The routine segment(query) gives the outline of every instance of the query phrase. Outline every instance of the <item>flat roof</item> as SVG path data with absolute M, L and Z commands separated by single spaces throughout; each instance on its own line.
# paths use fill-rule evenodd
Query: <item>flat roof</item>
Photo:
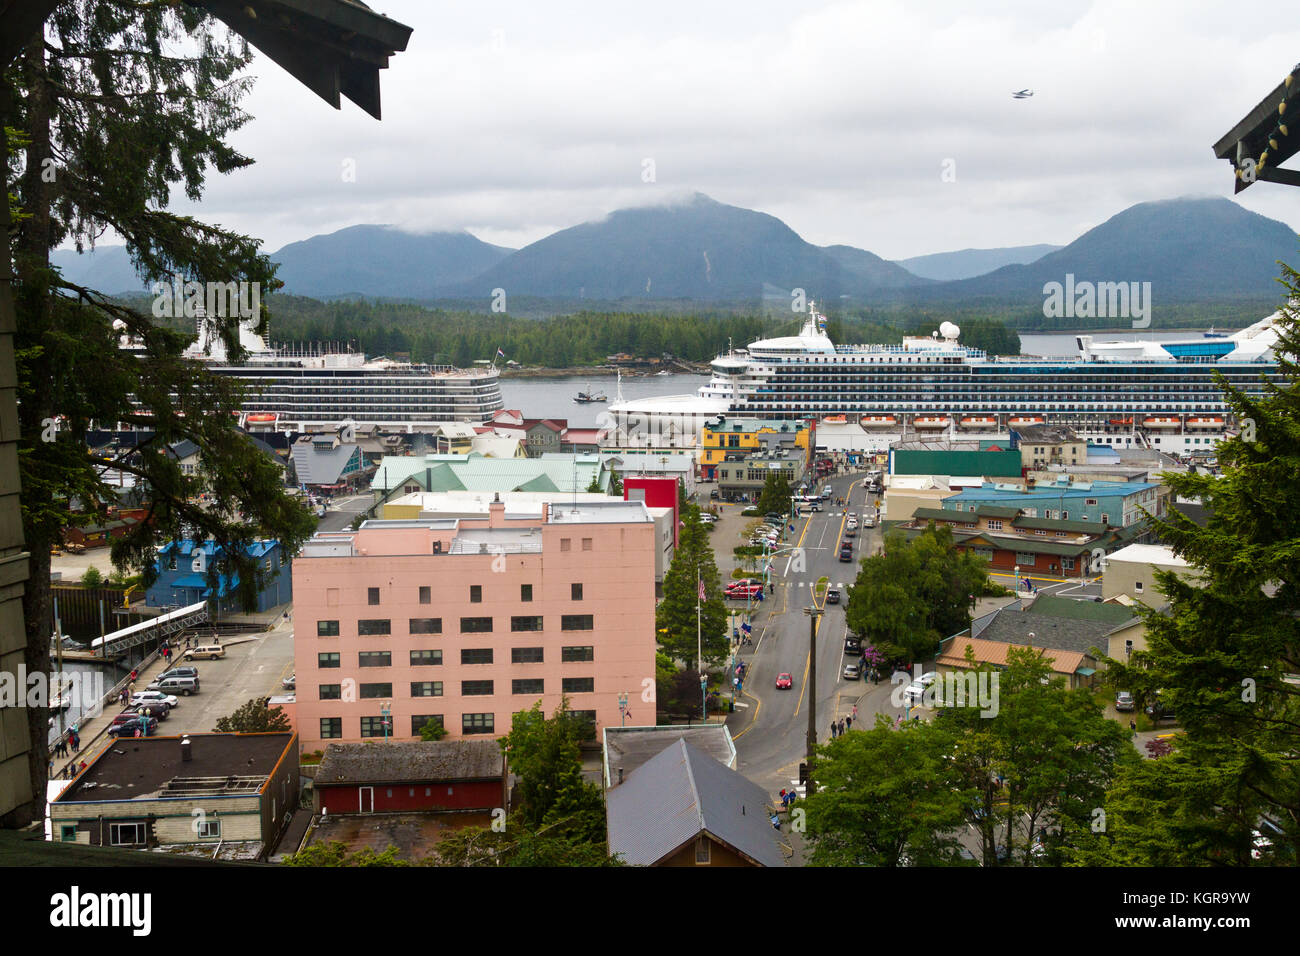
M 1165 545 L 1151 544 L 1131 544 L 1108 555 L 1105 561 L 1125 561 L 1184 568 L 1192 566 L 1187 560 L 1176 555 L 1171 547 Z
M 115 739 L 55 801 L 58 805 L 152 799 L 193 799 L 196 790 L 211 798 L 256 794 L 296 739 L 295 733 L 248 734 L 220 733 Z M 181 742 L 185 737 L 191 741 L 191 760 L 183 761 Z
M 316 786 L 369 783 L 413 783 L 478 780 L 501 780 L 505 772 L 504 755 L 496 740 L 460 741 L 402 741 L 347 743 L 332 743 L 327 746 L 315 779 Z

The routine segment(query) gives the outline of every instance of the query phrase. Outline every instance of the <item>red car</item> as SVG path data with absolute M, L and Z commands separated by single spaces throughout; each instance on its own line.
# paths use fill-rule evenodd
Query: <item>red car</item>
M 751 584 L 738 587 L 728 587 L 726 590 L 726 597 L 736 599 L 743 599 L 756 597 L 763 593 L 764 589 L 763 584 Z
M 781 673 L 776 679 L 776 689 L 792 689 L 792 676 L 788 673 Z

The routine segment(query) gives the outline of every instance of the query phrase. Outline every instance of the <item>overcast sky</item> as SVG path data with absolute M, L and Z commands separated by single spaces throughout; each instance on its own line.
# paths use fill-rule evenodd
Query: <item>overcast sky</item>
M 811 243 L 849 243 L 892 259 L 961 248 L 1068 242 L 1134 202 L 1185 195 L 1232 196 L 1231 170 L 1212 154 L 1212 144 L 1279 82 L 1300 56 L 1300 23 L 1230 2 L 1005 2 L 867 2 L 658 0 L 654 3 L 382 0 L 374 8 L 414 28 L 409 46 L 381 74 L 383 121 L 378 123 L 348 101 L 337 113 L 263 56 L 254 61 L 257 84 L 244 106 L 255 117 L 234 139 L 257 165 L 210 181 L 204 203 L 176 207 L 262 238 L 267 249 L 356 223 L 391 223 L 422 230 L 463 228 L 490 242 L 516 247 L 623 206 L 668 200 L 690 191 L 778 216 Z M 1254 211 L 1300 226 L 1300 189 L 1265 183 L 1251 187 L 1239 201 Z M 1034 98 L 1015 101 L 1010 93 L 1027 86 Z M 343 181 L 347 160 L 355 162 L 355 182 Z M 655 182 L 642 181 L 649 159 Z M 943 181 L 947 159 L 956 181 Z

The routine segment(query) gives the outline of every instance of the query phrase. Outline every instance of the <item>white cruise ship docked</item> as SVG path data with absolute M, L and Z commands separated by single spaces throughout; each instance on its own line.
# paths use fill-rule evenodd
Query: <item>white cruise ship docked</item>
M 370 359 L 360 353 L 314 349 L 271 348 L 246 322 L 240 325 L 240 344 L 247 354 L 237 362 L 229 361 L 225 346 L 203 314 L 197 317 L 198 338 L 184 356 L 206 362 L 215 373 L 238 377 L 247 385 L 239 423 L 250 431 L 310 432 L 335 428 L 345 422 L 393 431 L 429 431 L 441 423 L 482 423 L 504 408 L 497 370 L 493 367 L 469 369 L 402 362 L 382 357 Z M 123 340 L 122 347 L 131 348 L 133 343 Z
M 1076 337 L 1077 357 L 994 357 L 959 343 L 960 328 L 947 321 L 933 337 L 908 337 L 899 345 L 835 345 L 825 332 L 825 318 L 813 309 L 797 335 L 762 340 L 715 358 L 709 383 L 694 394 L 615 402 L 602 424 L 611 430 L 610 444 L 625 447 L 691 447 L 703 424 L 723 414 L 763 419 L 821 419 L 842 417 L 880 435 L 881 445 L 903 439 L 1004 433 L 1018 425 L 1065 424 L 1090 441 L 1115 447 L 1144 447 L 1183 454 L 1212 448 L 1236 424 L 1213 377 L 1219 372 L 1233 385 L 1256 397 L 1264 393 L 1261 376 L 1278 377 L 1276 313 L 1238 332 L 1188 341 L 1150 340 L 1100 342 L 1087 334 Z

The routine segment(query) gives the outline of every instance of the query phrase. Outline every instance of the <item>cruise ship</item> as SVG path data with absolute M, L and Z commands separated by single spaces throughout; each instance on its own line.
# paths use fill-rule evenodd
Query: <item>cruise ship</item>
M 383 357 L 368 359 L 364 354 L 325 347 L 295 348 L 272 348 L 253 329 L 253 323 L 240 323 L 240 344 L 247 354 L 237 362 L 229 361 L 224 343 L 203 314 L 196 317 L 198 338 L 184 356 L 210 363 L 211 371 L 240 378 L 247 384 L 239 424 L 250 431 L 310 432 L 333 429 L 346 422 L 388 431 L 425 432 L 447 422 L 482 423 L 504 408 L 497 369 L 491 366 L 471 369 L 401 362 Z M 133 343 L 123 340 L 122 347 L 131 348 Z
M 610 444 L 625 447 L 691 447 L 703 424 L 725 414 L 764 419 L 832 419 L 858 423 L 878 438 L 880 449 L 900 440 L 1004 435 L 1018 425 L 1066 425 L 1091 442 L 1118 448 L 1140 447 L 1181 454 L 1210 450 L 1236 424 L 1213 377 L 1216 372 L 1249 395 L 1263 395 L 1262 376 L 1278 378 L 1276 313 L 1236 333 L 1193 340 L 1096 341 L 1090 334 L 1076 337 L 1077 355 L 1061 357 L 995 357 L 960 343 L 960 328 L 948 321 L 930 337 L 908 337 L 899 345 L 835 345 L 825 331 L 825 317 L 811 310 L 798 335 L 761 340 L 715 358 L 710 381 L 695 394 L 615 402 L 602 423 L 610 432 Z

